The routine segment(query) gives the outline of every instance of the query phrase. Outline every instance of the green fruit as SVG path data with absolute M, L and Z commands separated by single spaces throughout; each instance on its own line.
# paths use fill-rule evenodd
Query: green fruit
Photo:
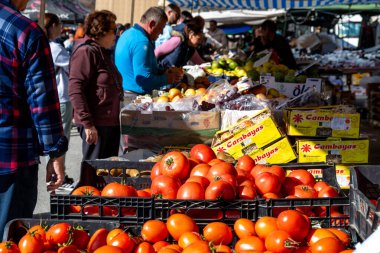
M 296 82 L 299 83 L 306 83 L 307 76 L 305 75 L 301 75 L 296 77 Z
M 283 82 L 284 80 L 284 74 L 281 72 L 279 71 L 274 73 L 275 81 L 278 82 Z
M 217 69 L 221 67 L 220 66 L 218 62 L 217 61 L 213 61 L 211 65 L 212 70 L 213 69 Z
M 238 68 L 238 64 L 236 62 L 232 61 L 233 62 L 230 62 L 228 66 L 229 66 L 229 69 L 234 70 L 237 66 Z
M 259 72 L 255 70 L 250 70 L 252 71 L 247 71 L 247 76 L 249 77 L 254 81 L 259 81 L 260 75 L 260 73 Z
M 284 82 L 289 83 L 295 83 L 296 81 L 296 77 L 293 75 L 286 75 L 284 79 Z

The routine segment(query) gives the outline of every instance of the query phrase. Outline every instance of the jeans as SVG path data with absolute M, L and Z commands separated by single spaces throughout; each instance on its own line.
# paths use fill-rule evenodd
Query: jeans
M 38 185 L 38 164 L 37 164 L 30 167 L 19 169 L 15 173 L 6 175 L 0 175 L 0 239 L 2 239 L 6 223 L 11 220 L 17 218 L 32 218 L 37 201 Z

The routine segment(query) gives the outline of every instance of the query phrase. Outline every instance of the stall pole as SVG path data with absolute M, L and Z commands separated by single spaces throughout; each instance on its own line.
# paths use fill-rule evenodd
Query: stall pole
M 45 27 L 44 26 L 45 10 L 45 8 L 46 0 L 40 0 L 40 13 L 38 23 L 41 28 Z

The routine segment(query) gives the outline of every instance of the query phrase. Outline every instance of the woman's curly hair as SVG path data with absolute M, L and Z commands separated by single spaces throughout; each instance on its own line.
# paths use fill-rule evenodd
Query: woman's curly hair
M 85 34 L 94 39 L 98 39 L 106 35 L 111 29 L 115 29 L 115 22 L 117 18 L 115 14 L 110 11 L 106 10 L 102 10 L 100 11 L 95 11 L 87 16 L 85 22 L 84 28 L 85 32 Z

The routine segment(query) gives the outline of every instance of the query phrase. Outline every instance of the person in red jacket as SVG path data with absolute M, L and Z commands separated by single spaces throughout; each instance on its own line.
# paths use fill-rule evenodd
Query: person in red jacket
M 79 132 L 83 141 L 82 146 L 83 160 L 89 160 L 105 158 L 118 155 L 119 142 L 120 138 L 120 126 L 119 122 L 120 104 L 123 95 L 122 86 L 122 79 L 119 73 L 110 57 L 108 49 L 114 47 L 116 36 L 116 15 L 109 11 L 104 10 L 102 11 L 95 11 L 88 16 L 85 23 L 85 37 L 77 42 L 72 55 L 70 63 L 69 94 L 74 110 L 74 118 Z

